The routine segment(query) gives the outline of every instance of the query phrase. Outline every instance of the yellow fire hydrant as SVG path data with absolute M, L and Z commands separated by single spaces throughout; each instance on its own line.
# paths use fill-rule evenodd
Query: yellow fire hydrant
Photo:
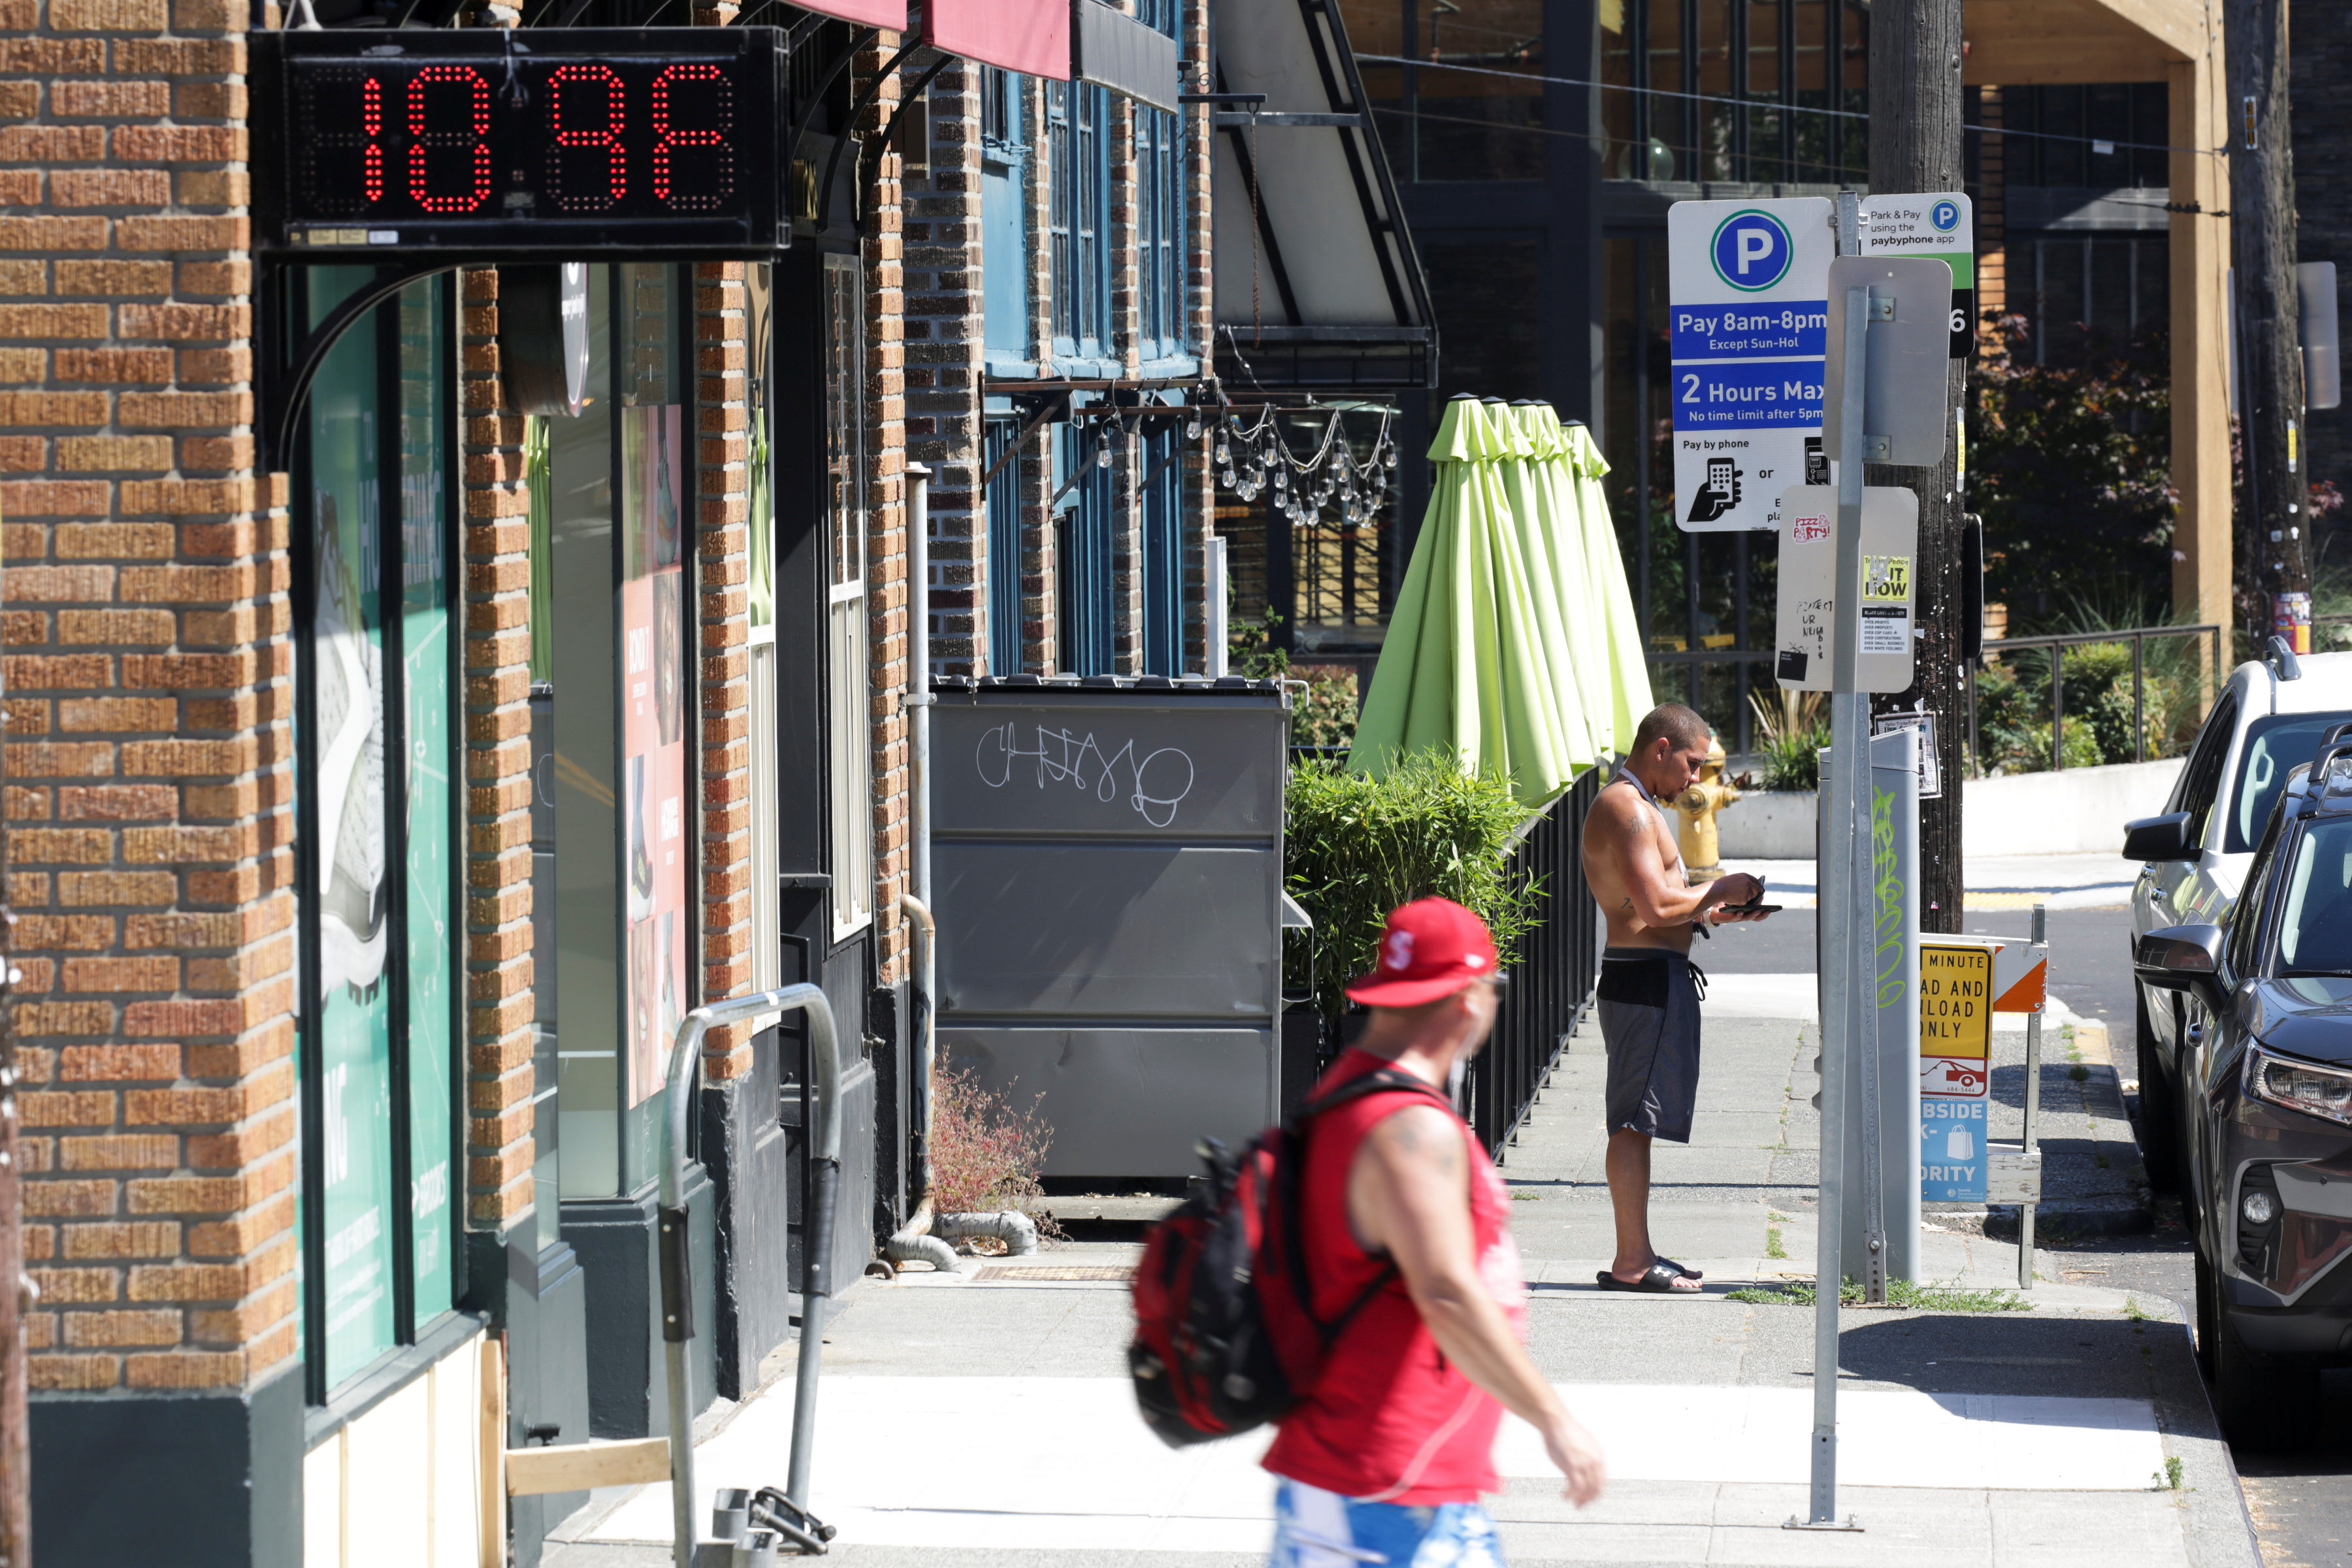
M 1722 776 L 1727 758 L 1718 738 L 1713 739 L 1698 780 L 1672 800 L 1678 817 L 1676 837 L 1688 879 L 1693 883 L 1713 879 L 1722 875 L 1717 814 L 1742 797 L 1739 791 Z

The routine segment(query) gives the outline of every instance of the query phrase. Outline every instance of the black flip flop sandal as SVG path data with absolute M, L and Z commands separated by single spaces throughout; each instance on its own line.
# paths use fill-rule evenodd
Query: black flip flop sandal
M 1697 1296 L 1702 1292 L 1676 1290 L 1674 1283 L 1685 1276 L 1663 1259 L 1654 1263 L 1639 1280 L 1630 1282 L 1618 1279 L 1611 1271 L 1604 1269 L 1597 1273 L 1596 1280 L 1601 1290 L 1609 1291 L 1689 1296 Z
M 1660 1256 L 1655 1261 L 1696 1282 L 1702 1280 L 1704 1277 L 1701 1271 L 1690 1268 L 1675 1261 Z

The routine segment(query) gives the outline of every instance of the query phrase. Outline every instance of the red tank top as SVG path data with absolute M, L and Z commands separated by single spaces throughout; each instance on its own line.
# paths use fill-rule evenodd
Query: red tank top
M 1417 1505 L 1473 1501 L 1500 1487 L 1491 1457 L 1502 1407 L 1441 1354 L 1400 1277 L 1391 1279 L 1342 1331 L 1314 1388 L 1285 1418 L 1263 1465 L 1274 1473 L 1349 1497 Z M 1375 1094 L 1317 1116 L 1308 1129 L 1301 1202 L 1303 1237 L 1318 1316 L 1337 1317 L 1387 1266 L 1356 1241 L 1347 1213 L 1348 1177 L 1358 1145 L 1378 1121 L 1423 1100 L 1403 1094 Z M 1470 1201 L 1479 1274 L 1524 1340 L 1527 1294 L 1523 1268 L 1508 1224 L 1507 1192 L 1468 1126 L 1458 1122 L 1471 1160 Z M 1336 1061 L 1317 1087 L 1319 1092 L 1389 1064 L 1352 1048 Z

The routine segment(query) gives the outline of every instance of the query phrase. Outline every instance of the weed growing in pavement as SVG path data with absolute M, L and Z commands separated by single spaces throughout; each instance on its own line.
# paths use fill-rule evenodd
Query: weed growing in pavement
M 1517 1202 L 1530 1201 L 1537 1201 L 1541 1196 L 1538 1193 L 1522 1190 L 1513 1190 L 1510 1194 L 1511 1201 Z
M 1893 1309 L 1955 1312 L 1992 1312 L 2031 1310 L 2034 1305 L 2011 1289 L 1963 1288 L 1958 1281 L 1925 1284 L 1903 1280 L 1889 1280 L 1886 1307 Z M 1726 1292 L 1726 1299 L 1752 1304 L 1812 1306 L 1819 1300 L 1815 1284 L 1799 1280 L 1783 1288 L 1750 1287 Z M 1843 1283 L 1839 1300 L 1842 1306 L 1864 1306 L 1863 1287 L 1850 1277 Z
M 1044 1195 L 1039 1177 L 1051 1143 L 1052 1131 L 1039 1117 L 1034 1100 L 1027 1110 L 1015 1110 L 1000 1093 L 984 1086 L 973 1070 L 942 1067 L 935 1072 L 935 1106 L 928 1145 L 933 1172 L 929 1195 L 937 1213 L 995 1212 L 1024 1206 L 1024 1201 Z M 1049 1215 L 1032 1213 L 1042 1235 L 1058 1237 L 1061 1234 Z M 978 1237 L 964 1244 L 977 1249 L 1002 1250 L 1006 1243 Z
M 1787 1216 L 1775 1213 L 1768 1213 L 1768 1227 L 1766 1237 L 1765 1257 L 1773 1259 L 1786 1259 L 1789 1256 L 1784 1244 L 1781 1226 Z
M 2163 1489 L 2183 1490 L 2183 1462 L 2178 1456 L 2167 1456 L 2162 1473 L 2155 1478 Z

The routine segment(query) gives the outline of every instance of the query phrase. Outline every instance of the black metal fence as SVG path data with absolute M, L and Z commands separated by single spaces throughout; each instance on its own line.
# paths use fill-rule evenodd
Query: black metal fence
M 1508 977 L 1489 1042 L 1470 1066 L 1465 1115 L 1496 1161 L 1502 1162 L 1591 998 L 1597 979 L 1601 934 L 1599 912 L 1582 874 L 1580 847 L 1585 822 L 1605 778 L 1596 767 L 1550 806 L 1521 839 L 1513 856 L 1513 871 L 1537 879 L 1537 923 L 1503 956 Z

